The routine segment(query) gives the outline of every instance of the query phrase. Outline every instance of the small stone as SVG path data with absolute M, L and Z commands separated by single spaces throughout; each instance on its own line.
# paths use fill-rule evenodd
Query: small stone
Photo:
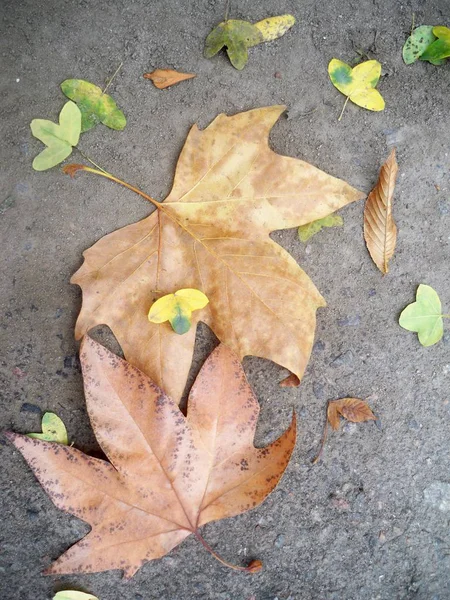
M 350 349 L 334 358 L 330 363 L 331 368 L 338 368 L 342 366 L 350 365 L 353 361 L 354 357 L 353 353 Z
M 425 502 L 438 509 L 443 512 L 447 512 L 450 511 L 450 483 L 435 481 L 428 487 L 424 490 L 424 494 Z
M 322 352 L 325 348 L 325 344 L 323 341 L 319 340 L 317 340 L 314 344 L 312 351 L 315 353 L 320 352 Z
M 31 509 L 29 509 L 26 511 L 27 517 L 30 521 L 36 521 L 38 518 L 39 514 L 37 510 Z
M 343 427 L 343 432 L 347 434 L 353 435 L 356 432 L 357 428 L 357 423 L 347 422 L 346 422 Z
M 274 75 L 274 77 L 278 79 L 282 79 L 282 74 L 279 72 L 275 72 Z
M 361 319 L 359 315 L 351 315 L 337 320 L 337 324 L 340 326 L 359 326 Z
M 448 200 L 439 200 L 438 205 L 438 209 L 440 214 L 443 215 L 449 215 L 450 213 L 450 201 Z
M 314 395 L 317 399 L 321 400 L 325 399 L 325 388 L 324 384 L 316 381 L 314 382 L 313 383 L 313 391 Z
M 285 542 L 285 537 L 283 534 L 279 534 L 281 535 L 278 535 L 276 539 L 275 538 L 274 546 L 278 548 L 282 548 L 284 546 Z
M 33 404 L 26 402 L 21 405 L 20 413 L 21 412 L 27 412 L 35 414 L 41 414 L 41 408 Z
M 411 419 L 408 424 L 409 429 L 416 430 L 420 430 L 422 426 L 414 419 Z
M 375 289 L 371 289 L 370 291 L 369 289 L 368 296 L 371 297 L 372 297 L 376 295 L 376 291 Z

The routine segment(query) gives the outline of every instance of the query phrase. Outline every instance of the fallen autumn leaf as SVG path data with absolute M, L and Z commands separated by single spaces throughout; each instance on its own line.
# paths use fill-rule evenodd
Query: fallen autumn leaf
M 88 414 L 99 444 L 111 463 L 91 457 L 73 448 L 12 433 L 6 435 L 21 452 L 55 505 L 92 525 L 91 532 L 66 552 L 47 570 L 45 574 L 81 573 L 120 569 L 128 579 L 146 562 L 163 556 L 192 533 L 224 565 L 253 574 L 261 569 L 261 561 L 252 561 L 248 567 L 236 567 L 223 560 L 208 546 L 198 530 L 206 523 L 240 514 L 260 504 L 276 486 L 289 461 L 296 439 L 295 414 L 288 429 L 281 437 L 265 448 L 254 448 L 253 440 L 260 409 L 238 360 L 224 345 L 220 345 L 205 362 L 190 392 L 187 418 L 183 415 L 176 404 L 144 374 L 86 336 L 80 350 Z
M 252 355 L 273 360 L 301 379 L 309 358 L 314 338 L 316 309 L 326 304 L 315 286 L 290 255 L 268 236 L 272 231 L 301 225 L 319 219 L 364 196 L 361 192 L 301 160 L 278 155 L 268 147 L 268 134 L 285 107 L 275 106 L 240 113 L 231 117 L 219 115 L 203 132 L 192 126 L 178 162 L 173 189 L 163 204 L 113 176 L 81 165 L 68 166 L 64 171 L 71 174 L 80 169 L 100 175 L 126 186 L 150 201 L 158 209 L 145 219 L 106 236 L 84 253 L 85 263 L 70 280 L 83 289 L 83 304 L 76 326 L 76 337 L 80 338 L 97 324 L 107 324 L 115 334 L 128 361 L 142 370 L 176 400 L 180 398 L 185 386 L 192 358 L 197 323 L 200 318 L 240 357 Z M 185 335 L 178 336 L 168 323 L 154 324 L 146 318 L 151 305 L 160 297 L 182 287 L 201 290 L 209 299 L 208 307 L 192 316 L 193 325 Z
M 364 235 L 367 247 L 372 259 L 380 271 L 384 274 L 388 273 L 388 264 L 394 253 L 397 239 L 397 228 L 392 215 L 392 203 L 398 169 L 395 147 L 381 168 L 378 180 L 376 185 L 367 198 L 364 211 Z

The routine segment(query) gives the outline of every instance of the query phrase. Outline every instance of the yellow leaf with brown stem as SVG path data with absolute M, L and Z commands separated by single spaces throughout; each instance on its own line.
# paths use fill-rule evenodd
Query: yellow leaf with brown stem
M 392 203 L 398 169 L 394 148 L 381 168 L 378 181 L 376 185 L 367 198 L 364 213 L 364 236 L 368 250 L 374 262 L 380 271 L 384 274 L 388 273 L 388 264 L 394 253 L 397 239 L 397 228 L 392 215 Z

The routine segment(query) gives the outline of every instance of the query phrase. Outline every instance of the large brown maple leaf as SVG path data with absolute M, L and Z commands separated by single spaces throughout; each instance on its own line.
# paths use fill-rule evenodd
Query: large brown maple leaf
M 107 324 L 115 334 L 128 360 L 146 373 L 175 399 L 179 399 L 183 391 L 191 363 L 197 322 L 201 320 L 209 325 L 220 340 L 226 344 L 241 358 L 250 355 L 271 359 L 301 378 L 308 362 L 314 338 L 316 309 L 326 304 L 315 286 L 290 255 L 268 237 L 271 231 L 299 226 L 323 217 L 365 195 L 344 182 L 325 173 L 303 161 L 275 154 L 268 146 L 269 131 L 284 109 L 282 105 L 248 111 L 231 117 L 220 114 L 203 132 L 192 126 L 177 165 L 173 189 L 163 204 L 153 201 L 158 208 L 148 218 L 106 236 L 84 253 L 85 263 L 70 280 L 82 287 L 83 304 L 76 326 L 77 340 L 97 324 Z M 207 308 L 193 314 L 193 328 L 181 337 L 174 333 L 169 323 L 157 324 L 149 322 L 147 316 L 150 307 L 157 298 L 183 288 L 194 288 L 203 291 L 210 300 Z
M 55 505 L 92 525 L 91 532 L 59 558 L 46 572 L 55 574 L 123 569 L 125 577 L 130 577 L 147 561 L 163 556 L 192 533 L 208 548 L 198 530 L 205 523 L 239 514 L 260 504 L 277 484 L 289 461 L 296 439 L 295 414 L 289 428 L 280 438 L 265 448 L 255 449 L 252 442 L 260 409 L 238 360 L 224 345 L 220 345 L 205 362 L 191 390 L 186 418 L 177 405 L 144 374 L 86 336 L 82 343 L 81 356 L 88 413 L 98 441 L 111 463 L 87 456 L 75 448 L 47 442 L 12 433 L 7 434 L 23 455 Z

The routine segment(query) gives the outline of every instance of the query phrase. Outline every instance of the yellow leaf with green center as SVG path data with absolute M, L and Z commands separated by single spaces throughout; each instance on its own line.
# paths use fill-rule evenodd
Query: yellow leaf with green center
M 87 81 L 76 79 L 67 79 L 61 85 L 61 89 L 66 96 L 77 103 L 82 115 L 82 126 L 81 131 L 86 132 L 100 122 L 112 129 L 117 130 L 123 130 L 126 125 L 126 120 L 125 116 L 111 96 L 105 93 L 97 86 Z
M 206 295 L 197 289 L 188 288 L 179 290 L 177 292 L 163 296 L 153 303 L 148 314 L 148 318 L 150 322 L 160 324 L 169 321 L 173 329 L 176 333 L 181 335 L 189 331 L 191 324 L 191 319 L 192 311 L 202 309 L 207 305 L 209 301 Z
M 443 26 L 437 26 L 433 28 L 432 32 L 438 39 L 431 44 L 420 57 L 420 60 L 424 60 L 432 62 L 437 61 L 439 65 L 443 58 L 444 59 L 450 57 L 450 29 Z
M 325 217 L 299 227 L 298 230 L 299 239 L 303 242 L 307 241 L 313 236 L 320 231 L 325 227 L 327 228 L 339 226 L 343 226 L 343 220 L 341 216 L 337 215 L 329 215 Z
M 27 435 L 29 437 L 46 441 L 60 443 L 68 446 L 68 437 L 66 428 L 62 420 L 55 414 L 47 411 L 43 416 L 42 421 L 42 433 L 31 433 Z
M 204 54 L 206 58 L 211 58 L 216 54 L 224 47 L 226 47 L 228 56 L 232 64 L 236 69 L 241 70 L 244 68 L 248 60 L 248 48 L 252 47 L 263 42 L 271 41 L 280 37 L 285 34 L 288 29 L 294 25 L 296 19 L 291 15 L 283 15 L 265 19 L 255 24 L 242 20 L 227 20 L 221 23 L 211 31 L 206 40 Z
M 438 342 L 443 337 L 443 318 L 450 318 L 450 315 L 443 315 L 441 308 L 441 301 L 436 291 L 430 286 L 422 284 L 417 288 L 416 301 L 407 306 L 401 313 L 399 321 L 400 326 L 404 329 L 418 333 L 419 342 L 425 347 L 430 346 Z
M 60 163 L 72 153 L 72 147 L 77 145 L 81 129 L 81 114 L 77 105 L 72 102 L 67 102 L 62 109 L 59 116 L 59 125 L 45 119 L 33 119 L 30 125 L 33 136 L 37 138 L 47 146 L 34 160 L 32 165 L 35 170 L 40 171 L 46 170 Z
M 381 75 L 381 64 L 375 60 L 366 61 L 352 68 L 345 63 L 337 59 L 332 59 L 329 64 L 328 71 L 331 80 L 334 86 L 350 100 L 357 105 L 372 111 L 382 111 L 385 107 L 385 103 L 383 98 L 379 92 L 375 88 Z

